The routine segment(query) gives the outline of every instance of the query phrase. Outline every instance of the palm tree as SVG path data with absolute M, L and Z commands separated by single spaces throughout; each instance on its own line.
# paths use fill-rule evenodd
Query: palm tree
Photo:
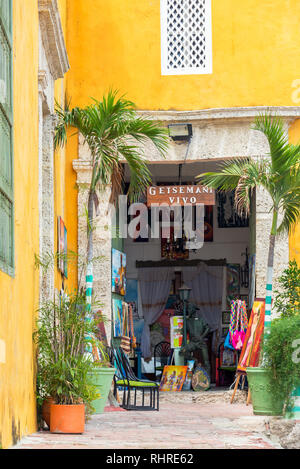
M 94 208 L 98 206 L 97 189 L 103 189 L 108 185 L 112 185 L 111 202 L 115 203 L 122 187 L 123 177 L 121 160 L 127 160 L 131 175 L 128 194 L 131 200 L 138 198 L 145 190 L 152 180 L 146 161 L 143 157 L 142 144 L 151 141 L 163 156 L 168 146 L 167 130 L 160 125 L 147 119 L 137 116 L 134 103 L 122 97 L 117 98 L 118 92 L 110 91 L 101 101 L 94 100 L 93 104 L 83 108 L 76 107 L 72 109 L 67 106 L 65 110 L 57 105 L 56 112 L 58 119 L 55 131 L 54 143 L 55 147 L 65 145 L 67 138 L 67 128 L 75 128 L 83 137 L 90 150 L 92 170 L 88 196 L 87 253 L 86 293 L 88 308 L 90 310 L 93 281 L 93 245 L 92 228 Z
M 264 336 L 270 331 L 273 278 L 274 253 L 276 236 L 280 233 L 290 231 L 299 218 L 300 212 L 300 174 L 299 170 L 300 156 L 300 145 L 294 145 L 288 142 L 288 137 L 285 132 L 283 123 L 280 118 L 267 115 L 260 115 L 255 120 L 253 129 L 262 132 L 267 138 L 270 150 L 269 157 L 258 159 L 249 159 L 236 158 L 223 163 L 219 172 L 210 172 L 199 175 L 201 182 L 213 188 L 224 191 L 230 191 L 235 190 L 235 207 L 240 216 L 249 215 L 251 196 L 255 188 L 260 186 L 268 192 L 272 201 L 272 225 L 269 240 L 269 246 L 267 270 L 265 319 L 264 328 Z M 281 212 L 282 220 L 279 225 L 278 216 Z

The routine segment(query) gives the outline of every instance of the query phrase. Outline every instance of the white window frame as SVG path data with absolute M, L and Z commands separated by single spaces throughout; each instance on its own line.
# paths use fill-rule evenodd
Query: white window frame
M 211 4 L 211 0 L 205 0 L 205 9 L 206 13 L 205 18 L 205 27 L 206 35 L 205 39 L 206 45 L 206 63 L 203 68 L 197 67 L 187 67 L 183 69 L 172 68 L 168 68 L 168 48 L 167 25 L 167 0 L 160 0 L 160 7 L 161 29 L 161 73 L 163 76 L 170 75 L 181 75 L 204 74 L 212 74 L 212 23 Z

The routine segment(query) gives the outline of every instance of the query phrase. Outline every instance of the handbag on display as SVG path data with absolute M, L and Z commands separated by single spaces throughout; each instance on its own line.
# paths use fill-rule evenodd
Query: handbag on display
M 225 348 L 235 351 L 235 348 L 231 345 L 230 340 L 230 332 L 228 331 L 224 344 L 224 348 Z
M 228 348 L 232 350 L 241 350 L 245 339 L 245 335 L 248 325 L 248 321 L 245 301 L 239 300 L 231 300 L 231 307 L 230 324 L 229 331 L 225 340 L 224 347 Z

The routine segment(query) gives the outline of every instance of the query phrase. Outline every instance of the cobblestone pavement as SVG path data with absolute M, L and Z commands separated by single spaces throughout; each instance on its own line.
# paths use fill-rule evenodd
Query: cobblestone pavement
M 252 408 L 239 403 L 231 405 L 223 402 L 208 404 L 185 402 L 187 403 L 175 403 L 162 400 L 160 412 L 115 411 L 93 416 L 87 424 L 85 433 L 81 435 L 71 435 L 53 434 L 43 431 L 24 438 L 15 448 L 26 449 L 164 449 L 264 449 L 281 448 L 269 440 L 264 434 L 264 418 L 252 415 Z

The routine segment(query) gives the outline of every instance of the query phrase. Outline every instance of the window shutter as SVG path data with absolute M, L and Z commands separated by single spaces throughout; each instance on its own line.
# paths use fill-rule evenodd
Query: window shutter
M 13 274 L 14 262 L 14 241 L 13 224 L 14 212 L 13 189 L 13 165 L 12 142 L 12 42 L 12 0 L 0 0 L 0 268 L 11 275 Z
M 212 73 L 212 42 L 211 19 L 211 0 L 161 0 L 161 45 L 162 75 L 199 74 L 207 74 Z

